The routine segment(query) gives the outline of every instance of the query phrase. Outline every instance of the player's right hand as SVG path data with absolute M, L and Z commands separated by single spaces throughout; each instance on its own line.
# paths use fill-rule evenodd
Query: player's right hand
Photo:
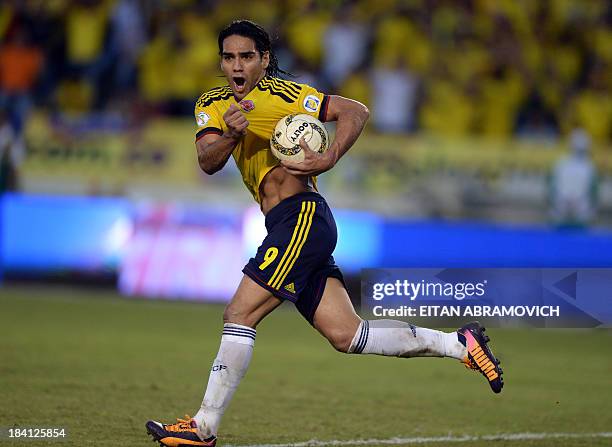
M 224 113 L 223 118 L 228 128 L 226 134 L 231 138 L 235 139 L 239 139 L 246 135 L 246 128 L 248 127 L 249 123 L 240 109 L 235 104 L 231 104 L 227 111 Z

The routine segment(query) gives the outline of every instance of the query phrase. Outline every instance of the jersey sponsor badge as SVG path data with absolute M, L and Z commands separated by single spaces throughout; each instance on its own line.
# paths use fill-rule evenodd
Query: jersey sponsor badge
M 204 112 L 199 112 L 196 117 L 197 125 L 201 127 L 206 125 L 210 119 L 210 116 Z
M 303 106 L 307 111 L 313 112 L 315 112 L 319 109 L 320 102 L 319 98 L 313 95 L 309 95 L 304 99 Z
M 253 101 L 251 100 L 243 100 L 239 103 L 241 107 L 245 112 L 249 112 L 252 111 L 255 107 L 255 105 Z

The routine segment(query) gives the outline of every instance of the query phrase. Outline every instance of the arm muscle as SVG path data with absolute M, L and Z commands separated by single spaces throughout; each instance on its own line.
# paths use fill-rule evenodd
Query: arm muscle
M 355 142 L 361 133 L 369 117 L 369 111 L 366 106 L 357 101 L 339 96 L 333 95 L 329 99 L 326 121 L 337 121 L 335 138 L 329 150 L 333 154 L 336 161 L 344 155 Z
M 233 150 L 237 144 L 238 140 L 222 135 L 211 134 L 204 136 L 196 142 L 196 146 L 199 165 L 203 171 L 210 175 L 222 169 L 227 162 Z

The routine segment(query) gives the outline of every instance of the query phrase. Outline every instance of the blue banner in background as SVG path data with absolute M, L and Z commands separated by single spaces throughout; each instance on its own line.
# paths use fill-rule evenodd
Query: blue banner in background
M 0 197 L 0 270 L 5 277 L 62 275 L 67 278 L 74 274 L 118 275 L 120 289 L 125 293 L 152 296 L 174 296 L 225 301 L 231 297 L 240 278 L 242 267 L 266 236 L 264 217 L 257 206 L 246 209 L 223 204 L 132 201 L 124 198 L 5 194 Z M 612 232 L 604 230 L 561 231 L 541 226 L 525 227 L 471 222 L 418 221 L 392 218 L 361 211 L 339 209 L 335 211 L 339 237 L 334 256 L 346 277 L 358 274 L 362 267 L 395 266 L 405 268 L 431 267 L 432 277 L 442 272 L 440 265 L 460 270 L 446 270 L 437 281 L 448 280 L 447 275 L 486 271 L 508 272 L 508 270 L 482 270 L 478 268 L 562 268 L 570 270 L 550 270 L 569 277 L 565 282 L 556 277 L 543 289 L 544 277 L 532 276 L 537 271 L 542 275 L 548 270 L 515 270 L 521 273 L 510 289 L 520 292 L 517 296 L 539 296 L 552 291 L 569 305 L 577 304 L 570 294 L 574 272 L 577 291 L 596 294 L 610 285 L 608 270 L 588 270 L 589 268 L 612 269 Z M 578 304 L 585 314 L 600 321 L 597 306 Z M 545 316 L 530 317 L 526 320 L 531 325 L 549 323 Z M 489 278 L 507 285 L 510 273 L 503 273 L 501 279 Z M 603 276 L 585 278 L 588 271 L 601 272 Z M 555 282 L 568 287 L 552 287 Z M 565 320 L 554 319 L 554 326 Z M 366 272 L 365 281 L 371 281 Z
M 493 268 L 612 268 L 612 232 L 608 229 L 561 230 L 542 225 L 514 225 L 485 222 L 443 221 L 386 220 L 383 227 L 381 244 L 383 248 L 379 264 L 363 264 L 368 267 L 436 268 L 442 266 L 449 267 L 474 268 L 486 267 Z
M 501 268 L 465 269 L 461 268 L 439 269 L 362 269 L 362 317 L 370 319 L 400 319 L 424 326 L 445 327 L 459 327 L 469 321 L 478 320 L 490 326 L 521 326 L 567 328 L 574 327 L 603 327 L 612 325 L 612 269 L 511 269 Z
M 5 194 L 0 199 L 1 220 L 0 227 L 0 257 L 3 269 L 7 271 L 49 272 L 68 271 L 87 271 L 94 272 L 115 271 L 120 263 L 123 255 L 123 251 L 131 236 L 132 230 L 132 207 L 128 200 L 120 198 L 104 197 L 56 196 L 13 194 Z

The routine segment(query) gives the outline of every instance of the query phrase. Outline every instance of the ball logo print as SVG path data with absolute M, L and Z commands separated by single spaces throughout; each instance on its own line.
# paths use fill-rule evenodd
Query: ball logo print
M 308 128 L 309 124 L 307 123 L 301 123 L 300 125 L 293 133 L 289 138 L 290 139 L 292 143 L 296 143 L 301 136 L 303 135 L 304 131 Z
M 310 149 L 317 152 L 322 153 L 328 149 L 329 141 L 329 137 L 325 126 L 318 120 L 310 115 L 302 114 L 294 114 L 282 118 L 277 124 L 270 140 L 271 150 L 276 157 L 281 160 L 289 160 L 300 162 L 304 160 L 304 154 L 300 145 L 300 140 L 303 138 Z

